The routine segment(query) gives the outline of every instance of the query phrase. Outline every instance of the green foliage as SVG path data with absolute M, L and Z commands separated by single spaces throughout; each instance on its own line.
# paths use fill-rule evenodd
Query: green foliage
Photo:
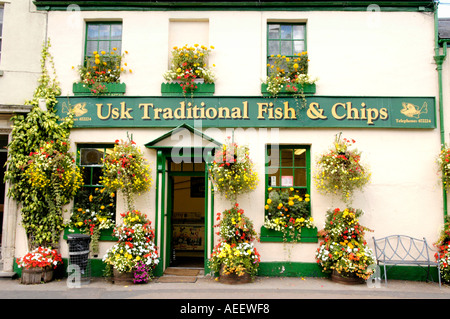
M 5 181 L 10 183 L 7 196 L 17 201 L 20 205 L 22 216 L 22 224 L 30 241 L 29 243 L 31 247 L 42 245 L 51 246 L 57 244 L 63 223 L 62 212 L 55 213 L 55 210 L 50 210 L 45 191 L 31 185 L 25 173 L 32 155 L 44 146 L 46 142 L 55 141 L 55 151 L 62 152 L 67 152 L 68 137 L 73 124 L 73 117 L 69 116 L 61 122 L 58 116 L 54 113 L 53 108 L 57 102 L 56 98 L 61 92 L 55 77 L 51 79 L 46 68 L 47 60 L 53 65 L 51 56 L 48 50 L 51 45 L 47 42 L 42 51 L 42 74 L 40 78 L 32 100 L 26 101 L 26 105 L 33 105 L 32 110 L 26 115 L 16 115 L 11 118 L 13 124 L 11 141 L 8 146 L 8 153 L 7 168 L 5 174 Z M 41 110 L 38 105 L 41 98 L 46 98 L 48 111 Z

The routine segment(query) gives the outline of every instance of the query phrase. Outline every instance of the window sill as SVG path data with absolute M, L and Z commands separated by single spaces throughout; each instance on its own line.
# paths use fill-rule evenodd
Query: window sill
M 311 95 L 316 93 L 316 85 L 314 84 L 305 84 L 303 87 L 303 93 L 306 95 Z M 297 87 L 298 91 L 298 92 L 296 92 L 287 91 L 285 85 L 283 88 L 278 94 L 278 96 L 291 96 L 298 93 L 299 92 L 301 92 L 301 85 L 299 84 L 294 85 Z M 271 94 L 267 91 L 267 87 L 268 85 L 262 82 L 261 87 L 261 93 L 265 96 L 270 96 Z
M 105 86 L 107 90 L 107 92 L 99 95 L 124 95 L 124 94 L 126 90 L 126 84 L 124 83 L 104 83 Z M 78 83 L 73 83 L 73 91 L 74 95 L 94 95 L 91 91 L 89 86 L 83 83 L 77 82 Z
M 104 229 L 100 231 L 100 236 L 99 240 L 102 241 L 118 241 L 118 238 L 114 236 L 113 235 L 113 229 Z M 64 232 L 63 237 L 66 241 L 68 237 L 68 235 L 75 234 L 81 234 L 81 231 L 77 228 L 70 228 L 68 227 L 64 229 Z
M 170 82 L 168 83 L 161 83 L 161 92 L 163 96 L 181 96 L 188 95 L 192 94 L 200 96 L 212 96 L 215 91 L 215 83 L 196 83 L 197 88 L 191 91 L 189 89 L 185 94 L 182 88 L 179 83 L 175 82 Z
M 294 231 L 294 240 L 291 235 L 287 235 L 286 238 L 283 238 L 283 233 L 279 231 L 268 229 L 262 225 L 260 235 L 260 242 L 293 242 L 314 243 L 318 243 L 317 229 L 316 227 L 312 228 L 307 228 L 305 227 L 301 229 L 301 233 L 300 240 L 295 240 L 298 233 L 298 231 Z

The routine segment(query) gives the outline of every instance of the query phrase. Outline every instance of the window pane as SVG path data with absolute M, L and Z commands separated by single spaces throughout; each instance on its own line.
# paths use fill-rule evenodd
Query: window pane
M 269 174 L 268 185 L 269 186 L 271 187 L 280 186 L 279 175 L 278 173 L 272 173 L 274 174 Z
M 285 149 L 281 150 L 281 166 L 284 167 L 292 167 L 293 165 L 293 150 L 291 149 Z
M 114 40 L 121 40 L 122 36 L 122 25 L 118 24 L 115 24 L 111 25 L 111 39 Z
M 109 40 L 110 38 L 110 25 L 100 25 L 99 28 L 99 39 L 102 40 Z
M 293 55 L 292 44 L 292 42 L 290 41 L 282 41 L 281 44 L 281 55 L 284 55 L 289 56 Z
M 294 150 L 294 166 L 297 167 L 305 167 L 306 165 L 306 149 L 299 148 Z
M 110 51 L 110 45 L 109 41 L 100 41 L 99 44 L 98 50 L 99 52 L 104 51 L 107 53 L 111 52 Z
M 85 185 L 91 185 L 91 168 L 89 167 L 84 167 L 86 168 L 82 169 L 83 183 Z
M 293 39 L 304 39 L 304 30 L 305 26 L 303 25 L 294 25 L 293 28 Z
M 292 26 L 290 25 L 281 25 L 281 39 L 292 39 Z
M 303 52 L 305 50 L 304 45 L 304 41 L 293 41 L 294 49 L 294 54 L 297 54 Z
M 294 186 L 301 186 L 305 187 L 307 186 L 306 183 L 307 180 L 306 175 L 306 169 L 295 169 L 294 172 Z
M 90 185 L 100 185 L 100 176 L 102 176 L 102 168 L 100 167 L 92 167 L 92 184 Z
M 121 41 L 111 41 L 111 45 L 110 49 L 112 52 L 113 48 L 116 48 L 117 49 L 116 53 L 119 54 L 121 53 Z
M 269 46 L 268 44 L 269 50 L 268 54 L 271 55 L 276 55 L 280 53 L 279 42 L 280 41 L 269 41 Z
M 89 56 L 93 56 L 93 52 L 96 51 L 98 51 L 98 42 L 94 41 L 88 41 L 87 44 L 86 51 L 86 55 Z
M 86 148 L 84 148 L 80 150 L 81 161 L 81 165 L 102 165 L 102 161 L 104 154 L 104 150 L 102 149 Z
M 269 25 L 268 28 L 269 29 L 268 34 L 269 39 L 279 39 L 280 25 Z
M 181 163 L 179 163 L 171 162 L 171 165 L 170 170 L 173 171 L 181 171 Z
M 87 39 L 90 40 L 96 40 L 98 39 L 98 35 L 99 27 L 98 25 L 88 25 L 87 28 L 88 28 L 87 35 Z

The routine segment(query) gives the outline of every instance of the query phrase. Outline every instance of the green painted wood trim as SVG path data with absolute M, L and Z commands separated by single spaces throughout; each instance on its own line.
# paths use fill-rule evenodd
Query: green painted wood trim
M 113 229 L 103 229 L 101 230 L 100 231 L 100 236 L 99 240 L 102 241 L 118 241 L 118 238 L 113 235 Z M 81 234 L 82 232 L 77 228 L 71 228 L 67 227 L 64 229 L 63 238 L 65 240 L 67 240 L 69 234 Z
M 104 83 L 105 87 L 106 85 L 107 92 L 100 95 L 123 95 L 126 91 L 126 84 L 124 83 Z M 73 83 L 73 91 L 74 95 L 95 95 L 90 91 L 90 87 L 84 83 L 76 82 L 77 83 Z
M 279 231 L 265 228 L 267 227 L 262 226 L 260 230 L 260 242 L 288 242 L 311 243 L 317 243 L 318 239 L 317 232 L 318 232 L 317 228 L 307 228 L 305 227 L 301 229 L 300 240 L 297 239 L 298 231 L 295 230 L 293 236 L 287 234 L 286 238 L 284 238 L 283 233 Z
M 80 10 L 87 11 L 140 11 L 144 10 L 153 11 L 182 11 L 186 10 L 205 11 L 229 11 L 233 10 L 246 11 L 295 11 L 299 10 L 304 11 L 367 11 L 369 5 L 378 5 L 381 11 L 431 12 L 434 11 L 433 1 L 338 1 L 245 1 L 221 1 L 217 2 L 207 1 L 198 2 L 190 1 L 171 2 L 165 1 L 75 1 L 36 0 L 34 3 L 38 10 L 53 11 L 66 11 L 69 5 L 78 5 Z
M 311 95 L 316 93 L 316 84 L 305 84 L 303 87 L 303 93 L 306 95 Z M 301 87 L 300 83 L 295 85 L 299 91 L 296 93 L 287 91 L 285 85 L 278 94 L 278 96 L 293 96 L 294 94 L 298 94 L 298 92 L 301 92 Z M 265 96 L 270 96 L 270 94 L 267 90 L 267 84 L 263 83 L 261 85 L 261 93 Z
M 161 92 L 162 96 L 181 96 L 194 94 L 192 95 L 197 96 L 212 96 L 215 91 L 215 83 L 196 83 L 197 88 L 193 90 L 189 90 L 188 92 L 184 93 L 182 88 L 179 83 L 174 83 L 170 82 L 168 83 L 161 83 Z

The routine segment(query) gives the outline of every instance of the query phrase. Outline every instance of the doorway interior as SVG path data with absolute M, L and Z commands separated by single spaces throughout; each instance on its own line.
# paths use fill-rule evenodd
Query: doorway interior
M 169 189 L 168 230 L 168 238 L 170 257 L 169 267 L 199 268 L 204 269 L 205 253 L 205 162 L 193 163 L 193 158 L 187 158 L 180 161 L 175 161 L 169 158 Z

